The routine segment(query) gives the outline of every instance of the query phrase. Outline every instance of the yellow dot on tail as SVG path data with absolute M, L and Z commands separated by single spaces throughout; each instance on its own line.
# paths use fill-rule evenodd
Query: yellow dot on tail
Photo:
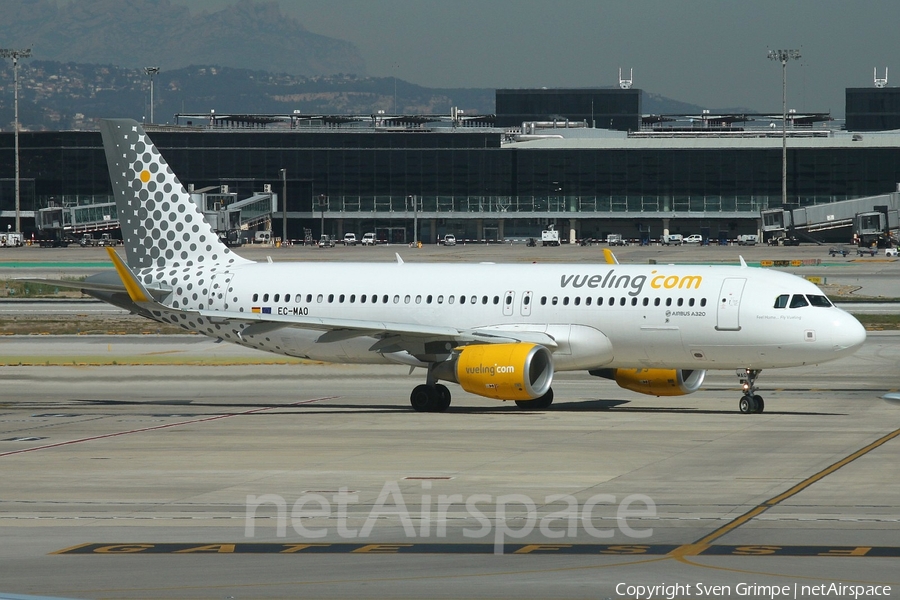
M 142 182 L 146 183 L 150 180 L 151 176 L 150 172 L 146 170 L 143 170 L 140 174 L 140 178 Z

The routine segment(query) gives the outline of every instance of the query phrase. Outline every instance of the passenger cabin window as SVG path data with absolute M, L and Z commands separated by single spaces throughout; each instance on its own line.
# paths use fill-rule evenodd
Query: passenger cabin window
M 269 294 L 267 293 L 263 295 L 263 302 L 268 302 L 269 298 Z
M 252 301 L 255 302 L 257 302 L 259 297 L 259 294 L 258 293 L 254 293 L 252 297 Z
M 789 307 L 793 309 L 794 308 L 798 308 L 808 306 L 809 304 L 805 297 L 800 294 L 796 294 L 792 296 Z
M 777 297 L 775 301 L 774 308 L 777 309 L 783 309 L 787 307 L 789 298 L 789 295 L 783 294 Z

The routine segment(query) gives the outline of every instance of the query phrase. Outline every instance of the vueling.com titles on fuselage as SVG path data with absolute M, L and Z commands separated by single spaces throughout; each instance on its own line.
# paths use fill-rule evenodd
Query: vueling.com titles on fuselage
M 616 275 L 612 268 L 605 276 L 599 274 L 591 275 L 587 274 L 579 275 L 562 275 L 560 281 L 560 287 L 565 288 L 570 285 L 574 288 L 626 289 L 629 296 L 636 296 L 640 294 L 648 280 L 651 288 L 658 289 L 699 289 L 702 282 L 702 276 L 696 275 L 689 275 L 683 276 L 658 274 L 656 270 L 652 271 L 649 277 L 645 275 L 632 276 L 628 275 Z

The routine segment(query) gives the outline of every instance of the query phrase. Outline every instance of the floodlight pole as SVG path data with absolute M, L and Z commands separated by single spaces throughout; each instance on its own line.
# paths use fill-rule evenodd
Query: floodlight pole
M 786 118 L 787 114 L 786 105 L 786 66 L 789 59 L 799 59 L 801 56 L 800 51 L 796 49 L 780 50 L 768 50 L 768 59 L 780 61 L 782 65 L 782 101 L 783 105 L 782 134 L 782 204 L 784 207 L 787 203 L 787 164 L 786 141 Z
M 419 200 L 417 195 L 412 195 L 408 197 L 413 203 L 414 221 L 414 238 L 413 242 L 415 246 L 418 246 L 418 204 Z
M 31 48 L 23 50 L 0 49 L 0 57 L 5 58 L 12 58 L 14 70 L 14 120 L 15 186 L 15 229 L 18 234 L 21 230 L 20 178 L 19 145 L 18 93 L 18 58 L 27 58 L 31 56 Z
M 286 169 L 279 169 L 282 177 L 282 196 L 281 205 L 283 218 L 282 221 L 282 247 L 284 246 L 287 239 L 287 217 L 286 196 Z
M 160 72 L 160 67 L 156 66 L 150 66 L 144 68 L 145 73 L 150 77 L 150 124 L 154 123 L 154 76 Z

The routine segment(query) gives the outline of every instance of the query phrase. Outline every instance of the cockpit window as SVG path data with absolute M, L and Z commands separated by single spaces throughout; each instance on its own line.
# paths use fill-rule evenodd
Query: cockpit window
M 808 306 L 809 304 L 805 297 L 800 294 L 796 294 L 792 296 L 789 307 L 793 309 L 794 308 L 798 308 Z
M 790 296 L 787 294 L 782 294 L 777 297 L 775 301 L 774 308 L 777 309 L 782 309 L 787 307 L 789 298 Z
M 811 305 L 817 307 L 831 307 L 832 303 L 830 301 L 826 296 L 822 295 L 809 295 L 809 293 L 806 297 Z

